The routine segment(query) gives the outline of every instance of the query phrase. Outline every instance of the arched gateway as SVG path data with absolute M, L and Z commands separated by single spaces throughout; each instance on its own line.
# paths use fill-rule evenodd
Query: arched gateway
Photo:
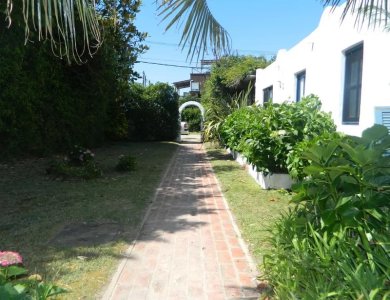
M 204 108 L 199 102 L 195 101 L 190 101 L 183 103 L 179 108 L 179 123 L 180 125 L 181 118 L 181 114 L 184 109 L 189 106 L 195 106 L 200 109 L 201 113 L 202 120 L 201 121 L 201 130 L 203 130 L 203 124 L 205 117 L 205 110 Z M 181 136 L 179 132 L 178 138 L 179 142 L 181 140 Z
M 190 101 L 183 103 L 179 108 L 179 115 L 180 117 L 182 112 L 186 107 L 191 106 L 195 106 L 199 108 L 201 112 L 202 118 L 202 123 L 204 120 L 205 114 L 205 110 L 204 108 L 199 102 L 195 101 Z

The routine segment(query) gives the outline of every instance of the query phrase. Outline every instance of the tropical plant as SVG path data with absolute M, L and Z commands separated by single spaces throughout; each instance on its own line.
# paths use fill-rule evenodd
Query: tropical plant
M 48 39 L 52 42 L 52 48 L 57 55 L 80 61 L 80 54 L 85 51 L 93 54 L 94 50 L 102 44 L 101 29 L 99 25 L 100 16 L 96 13 L 96 9 L 106 1 L 98 1 L 80 0 L 76 1 L 68 0 L 61 1 L 57 0 L 43 0 L 36 2 L 25 0 L 17 3 L 12 0 L 2 1 L 2 9 L 5 15 L 6 23 L 2 25 L 10 27 L 15 11 L 19 11 L 23 14 L 21 21 L 25 27 L 25 42 L 35 37 L 39 40 Z M 231 47 L 231 40 L 228 33 L 215 18 L 209 8 L 206 0 L 155 0 L 159 5 L 160 14 L 164 20 L 168 20 L 167 30 L 184 18 L 184 26 L 179 44 L 184 48 L 188 46 L 187 57 L 191 59 L 203 57 L 204 53 L 210 49 L 216 57 L 220 57 L 224 54 L 229 54 Z M 368 0 L 347 0 L 343 15 L 355 10 L 366 12 L 357 15 L 357 19 L 368 19 L 370 24 L 375 23 L 383 17 L 375 12 L 378 10 L 382 10 L 388 13 L 389 9 L 387 0 L 372 1 Z M 340 4 L 343 0 L 322 0 L 325 6 L 330 4 L 334 7 Z M 115 9 L 120 9 L 127 4 L 129 0 L 121 3 Z
M 280 299 L 387 299 L 390 295 L 390 216 L 390 158 L 388 154 L 390 147 L 390 138 L 387 128 L 381 125 L 375 125 L 363 132 L 362 137 L 340 137 L 319 145 L 315 144 L 304 152 L 301 156 L 311 163 L 303 169 L 305 176 L 304 180 L 294 187 L 296 207 L 280 219 L 274 227 L 271 242 L 274 247 L 264 260 L 265 274 L 273 286 L 276 296 Z

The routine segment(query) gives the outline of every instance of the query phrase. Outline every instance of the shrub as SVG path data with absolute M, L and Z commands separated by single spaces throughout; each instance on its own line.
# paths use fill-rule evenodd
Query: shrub
M 286 162 L 288 171 L 291 176 L 296 179 L 301 180 L 305 177 L 304 168 L 310 164 L 310 160 L 302 156 L 303 153 L 315 145 L 321 146 L 325 146 L 330 142 L 337 140 L 341 140 L 345 135 L 339 132 L 324 132 L 324 133 L 312 139 L 307 139 L 297 143 L 292 150 L 288 153 Z
M 205 122 L 205 141 L 221 142 L 218 130 L 226 117 L 239 107 L 246 106 L 252 104 L 254 100 L 254 94 L 253 83 L 245 79 L 254 74 L 258 68 L 264 68 L 272 62 L 263 57 L 243 56 L 227 56 L 220 59 L 212 65 L 210 76 L 206 81 L 204 85 L 204 90 L 201 96 L 201 102 L 206 111 Z
M 47 173 L 55 177 L 70 178 L 95 179 L 102 176 L 102 171 L 94 161 L 94 153 L 90 150 L 85 148 L 78 145 L 75 145 L 66 157 L 62 160 L 52 161 L 47 169 Z
M 202 116 L 199 108 L 192 107 L 188 107 L 182 111 L 181 118 L 182 121 L 186 121 L 187 122 L 189 127 L 189 131 L 192 132 L 200 131 L 201 129 Z
M 288 153 L 294 149 L 298 142 L 311 139 L 326 132 L 330 133 L 335 131 L 335 126 L 329 114 L 320 111 L 321 103 L 317 96 L 311 95 L 297 103 L 291 104 L 286 103 L 280 104 L 274 104 L 270 103 L 261 108 L 240 109 L 231 114 L 224 123 L 221 130 L 221 135 L 225 144 L 234 150 L 241 152 L 247 159 L 251 163 L 256 166 L 257 170 L 267 173 L 287 173 L 287 159 Z
M 145 88 L 138 84 L 133 84 L 130 95 L 125 104 L 126 110 L 126 117 L 128 121 L 128 138 L 132 140 L 142 141 L 143 140 L 155 141 L 162 140 L 174 140 L 178 137 L 179 129 L 178 94 L 175 92 L 173 87 L 163 83 L 158 83 Z
M 20 299 L 31 300 L 35 299 L 44 300 L 57 295 L 65 293 L 67 291 L 55 285 L 54 285 L 43 282 L 40 275 L 35 274 L 28 277 L 28 271 L 23 266 L 22 258 L 18 253 L 9 251 L 0 251 L 0 299 Z
M 136 158 L 130 155 L 121 155 L 119 158 L 119 160 L 116 166 L 116 170 L 122 172 L 135 170 L 136 164 Z
M 264 265 L 266 276 L 274 286 L 275 293 L 279 299 L 323 299 L 327 298 L 346 299 L 386 299 L 390 293 L 390 201 L 390 158 L 387 154 L 390 147 L 390 138 L 387 127 L 376 125 L 363 132 L 362 137 L 349 137 L 339 138 L 320 145 L 315 145 L 302 153 L 302 158 L 310 161 L 310 165 L 303 169 L 305 179 L 293 188 L 297 194 L 293 199 L 297 204 L 295 209 L 285 216 L 275 225 L 271 241 L 274 247 L 264 261 Z

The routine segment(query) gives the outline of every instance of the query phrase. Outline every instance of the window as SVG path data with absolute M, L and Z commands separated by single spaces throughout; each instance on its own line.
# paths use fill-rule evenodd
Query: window
M 360 109 L 361 95 L 362 77 L 363 55 L 363 43 L 345 53 L 346 60 L 345 69 L 344 99 L 343 104 L 343 124 L 359 124 Z
M 263 90 L 263 103 L 266 103 L 270 101 L 271 99 L 272 101 L 273 95 L 273 86 L 270 86 L 264 89 Z
M 302 71 L 302 72 L 296 74 L 296 102 L 298 102 L 302 99 L 301 98 L 305 96 L 305 85 L 306 75 L 306 71 Z
M 195 92 L 199 92 L 200 90 L 200 84 L 199 82 L 191 81 L 190 86 L 191 84 L 191 91 Z

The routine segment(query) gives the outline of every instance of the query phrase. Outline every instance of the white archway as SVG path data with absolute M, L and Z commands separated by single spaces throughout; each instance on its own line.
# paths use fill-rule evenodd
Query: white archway
M 199 102 L 195 101 L 190 101 L 183 103 L 179 108 L 179 115 L 180 117 L 182 112 L 186 107 L 191 106 L 195 106 L 199 108 L 201 112 L 202 118 L 202 122 L 204 121 L 205 115 L 205 110 L 204 108 Z
M 181 114 L 184 109 L 189 106 L 195 106 L 200 109 L 201 113 L 202 120 L 201 121 L 201 131 L 203 131 L 203 125 L 205 117 L 205 110 L 204 108 L 199 102 L 195 101 L 190 101 L 183 103 L 179 108 L 179 125 L 180 127 L 181 118 Z M 181 137 L 180 130 L 178 136 L 178 141 L 181 141 Z M 203 138 L 200 139 L 203 140 Z

